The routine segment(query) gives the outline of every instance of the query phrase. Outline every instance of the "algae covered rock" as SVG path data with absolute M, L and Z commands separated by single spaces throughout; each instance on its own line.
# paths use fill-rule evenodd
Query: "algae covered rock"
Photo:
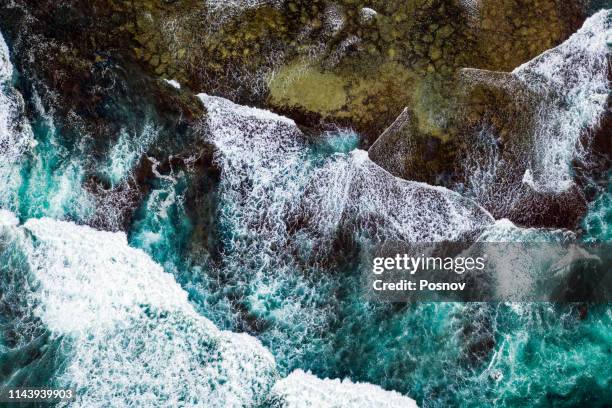
M 580 20 L 581 10 L 555 1 L 505 1 L 500 8 L 493 2 L 480 2 L 474 7 L 450 0 L 394 2 L 316 1 L 299 1 L 231 2 L 222 7 L 216 2 L 183 1 L 170 4 L 134 2 L 128 7 L 137 24 L 129 26 L 138 47 L 147 50 L 136 55 L 157 74 L 173 76 L 197 90 L 215 93 L 239 102 L 246 102 L 268 107 L 303 120 L 306 125 L 337 123 L 352 126 L 367 135 L 366 143 L 393 121 L 405 105 L 423 105 L 413 108 L 418 112 L 433 109 L 418 97 L 421 81 L 445 84 L 428 90 L 438 94 L 437 99 L 447 99 L 447 83 L 459 68 L 472 66 L 487 69 L 511 69 L 564 39 Z M 497 28 L 508 34 L 494 36 Z M 519 36 L 509 34 L 521 29 Z
M 561 42 L 577 29 L 581 25 L 582 3 L 555 0 L 541 1 L 508 0 L 483 0 L 477 2 L 472 11 L 477 17 L 474 25 L 478 51 L 484 62 L 472 66 L 494 70 L 508 71 Z
M 57 7 L 50 2 L 31 7 L 25 1 L 23 9 L 45 24 L 50 36 L 69 43 L 78 37 L 93 51 L 111 54 L 117 52 L 140 63 L 151 75 L 177 80 L 189 88 L 272 109 L 294 117 L 307 126 L 338 124 L 352 127 L 364 134 L 366 146 L 408 105 L 420 119 L 420 125 L 436 129 L 439 137 L 445 127 L 435 120 L 433 112 L 452 95 L 453 75 L 462 67 L 473 67 L 483 69 L 510 70 L 566 38 L 584 18 L 579 2 L 563 2 L 555 0 L 515 0 L 470 2 L 450 0 L 368 1 L 339 0 L 293 1 L 168 1 L 70 0 Z M 63 29 L 68 23 L 72 27 L 70 39 Z

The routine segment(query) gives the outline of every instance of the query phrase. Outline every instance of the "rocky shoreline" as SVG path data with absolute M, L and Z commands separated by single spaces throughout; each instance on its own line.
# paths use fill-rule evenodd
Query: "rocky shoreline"
M 194 94 L 201 91 L 289 116 L 308 133 L 345 126 L 362 133 L 362 149 L 379 140 L 369 153 L 375 162 L 399 177 L 457 189 L 469 182 L 463 169 L 466 150 L 479 150 L 474 135 L 488 125 L 498 136 L 499 148 L 520 144 L 530 120 L 524 110 L 532 111 L 541 97 L 506 73 L 565 40 L 581 26 L 587 15 L 587 5 L 577 1 L 485 1 L 415 0 L 407 2 L 301 1 L 230 2 L 196 1 L 72 0 L 60 4 L 19 0 L 0 8 L 6 39 L 13 44 L 18 70 L 42 85 L 42 100 L 60 117 L 70 117 L 61 130 L 76 142 L 84 130 L 102 146 L 119 135 L 121 125 L 143 129 L 147 116 L 161 117 L 161 141 L 181 140 L 159 151 L 156 160 L 170 167 L 168 156 L 179 157 L 198 136 L 203 109 Z M 574 227 L 585 209 L 584 193 L 576 189 L 552 198 L 548 194 L 531 195 L 513 211 L 484 206 L 495 214 L 527 226 Z M 211 146 L 200 146 L 202 168 L 214 175 Z M 141 164 L 136 190 L 146 187 L 150 165 Z M 521 184 L 524 170 L 514 172 L 512 184 Z M 105 190 L 112 188 L 94 177 L 92 184 Z M 547 209 L 540 214 L 524 216 L 543 204 Z M 180 90 L 168 85 L 163 79 L 178 81 Z M 403 123 L 392 135 L 385 128 Z M 118 106 L 133 106 L 129 113 Z M 609 151 L 594 153 L 609 158 Z

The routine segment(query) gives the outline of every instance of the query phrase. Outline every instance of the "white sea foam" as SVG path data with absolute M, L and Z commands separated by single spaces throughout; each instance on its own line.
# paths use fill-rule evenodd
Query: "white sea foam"
M 309 198 L 312 204 L 311 210 L 321 216 L 320 227 L 325 228 L 344 222 L 346 227 L 353 230 L 358 234 L 378 242 L 393 240 L 408 242 L 434 242 L 459 239 L 463 235 L 482 228 L 492 221 L 492 217 L 474 203 L 447 189 L 428 185 L 424 183 L 412 182 L 395 177 L 370 160 L 366 151 L 355 150 L 348 156 L 329 161 L 326 165 L 316 171 L 311 181 L 316 199 Z
M 272 392 L 283 402 L 283 406 L 287 408 L 351 408 L 355 407 L 364 408 L 417 408 L 415 401 L 394 391 L 387 391 L 378 386 L 366 383 L 352 382 L 348 379 L 343 380 L 335 379 L 320 379 L 301 370 L 296 370 L 287 377 L 276 383 Z
M 9 50 L 7 45 L 2 35 L 0 35 L 0 82 L 10 81 L 12 77 L 13 73 L 13 68 L 12 64 L 10 60 Z
M 0 37 L 0 185 L 0 207 L 10 208 L 16 201 L 16 190 L 21 181 L 20 165 L 24 154 L 35 145 L 34 139 L 30 128 L 24 116 L 24 103 L 21 95 L 13 88 L 12 83 L 13 68 L 10 58 L 9 50 L 1 34 Z
M 59 406 L 82 407 L 130 406 L 164 407 L 169 406 L 245 407 L 279 400 L 287 407 L 332 407 L 416 406 L 413 400 L 393 391 L 386 391 L 377 386 L 365 383 L 353 383 L 349 380 L 322 380 L 298 370 L 279 382 L 274 357 L 252 336 L 219 330 L 208 320 L 195 312 L 180 286 L 142 251 L 128 246 L 125 234 L 97 231 L 89 227 L 45 218 L 28 220 L 21 227 L 12 213 L 0 211 L 0 224 L 6 237 L 21 240 L 12 248 L 24 251 L 32 276 L 29 280 L 32 284 L 18 288 L 30 306 L 25 308 L 42 322 L 55 338 L 61 339 L 62 366 L 55 380 L 58 386 L 76 387 L 77 399 Z
M 298 258 L 286 256 L 294 250 L 299 252 L 302 245 L 308 250 L 314 243 L 313 236 L 306 228 L 294 233 L 289 230 L 292 222 L 299 223 L 301 198 L 305 191 L 313 165 L 306 157 L 307 147 L 303 136 L 292 120 L 267 111 L 240 106 L 224 99 L 200 94 L 200 98 L 207 108 L 207 122 L 213 142 L 217 149 L 215 159 L 221 170 L 220 194 L 222 202 L 218 221 L 230 229 L 231 235 L 224 243 L 223 273 L 237 290 L 245 290 L 244 299 L 252 313 L 281 322 L 287 327 L 304 327 L 299 333 L 277 332 L 274 344 L 306 343 L 314 330 L 325 325 L 329 307 L 319 304 L 318 285 L 324 285 L 329 278 L 324 276 L 314 285 L 308 274 L 296 274 Z M 298 288 L 303 298 L 284 297 L 278 300 L 271 311 L 268 299 L 284 292 L 293 293 Z M 292 359 L 284 351 L 276 349 L 274 354 L 285 361 Z
M 437 241 L 457 238 L 492 222 L 490 215 L 472 202 L 449 190 L 420 183 L 402 180 L 391 175 L 370 160 L 365 151 L 356 150 L 348 154 L 335 154 L 321 165 L 315 164 L 309 154 L 306 140 L 293 121 L 266 111 L 240 106 L 226 100 L 201 94 L 200 97 L 208 110 L 208 124 L 219 152 L 217 159 L 222 170 L 222 189 L 229 202 L 240 206 L 241 217 L 252 227 L 275 225 L 266 238 L 283 245 L 287 219 L 298 213 L 311 216 L 308 228 L 318 236 L 331 236 L 340 227 L 380 240 L 391 239 L 406 241 Z
M 288 364 L 299 363 L 305 354 L 322 350 L 312 339 L 318 338 L 334 320 L 336 303 L 330 300 L 339 281 L 330 270 L 334 270 L 336 240 L 342 237 L 343 242 L 361 242 L 365 248 L 388 240 L 417 241 L 453 240 L 493 222 L 492 218 L 475 204 L 448 190 L 398 179 L 371 162 L 364 151 L 319 154 L 315 152 L 293 121 L 266 111 L 237 105 L 222 98 L 199 95 L 207 109 L 206 121 L 212 143 L 216 146 L 215 160 L 221 171 L 219 189 L 219 222 L 224 228 L 222 276 L 228 281 L 227 286 L 253 316 L 270 323 L 270 327 L 259 335 L 269 344 L 278 359 Z
M 533 138 L 534 152 L 531 163 L 531 171 L 533 186 L 537 191 L 548 192 L 560 192 L 569 188 L 573 183 L 571 168 L 572 160 L 581 158 L 582 150 L 578 144 L 580 136 L 585 130 L 596 128 L 601 117 L 605 110 L 610 90 L 607 76 L 610 62 L 610 48 L 606 40 L 612 33 L 612 10 L 603 10 L 586 20 L 581 29 L 560 45 L 546 52 L 514 70 L 513 74 L 518 78 L 530 89 L 544 97 L 537 108 Z
M 0 209 L 0 226 L 15 226 L 19 224 L 19 221 L 15 214 L 9 211 Z
M 288 214 L 294 211 L 300 200 L 311 166 L 305 157 L 306 145 L 301 133 L 292 120 L 267 111 L 237 105 L 222 98 L 212 97 L 202 94 L 198 95 L 208 110 L 207 123 L 211 131 L 213 142 L 218 150 L 215 160 L 219 163 L 222 173 L 221 190 L 224 200 L 227 205 L 226 214 L 238 217 L 242 220 L 237 226 L 241 235 L 247 236 L 254 233 L 258 234 L 257 242 L 263 245 L 278 244 L 286 246 L 287 235 L 285 222 Z
M 172 79 L 168 80 L 169 79 L 164 79 L 165 82 L 170 85 L 176 89 L 181 89 L 181 84 L 176 80 Z
M 124 180 L 132 171 L 138 161 L 156 140 L 158 135 L 158 129 L 148 120 L 137 137 L 133 137 L 126 129 L 122 129 L 118 139 L 109 153 L 109 164 L 105 170 L 114 186 Z
M 236 8 L 240 10 L 246 10 L 260 7 L 268 5 L 273 6 L 278 6 L 283 3 L 283 0 L 221 0 L 223 1 L 215 0 L 207 0 L 206 3 L 210 9 L 219 9 Z
M 359 15 L 362 22 L 367 22 L 372 20 L 378 14 L 376 10 L 375 10 L 371 8 L 365 7 L 360 10 Z
M 261 403 L 276 379 L 275 363 L 271 354 L 253 337 L 218 330 L 211 322 L 196 313 L 180 286 L 142 251 L 128 247 L 125 234 L 97 231 L 85 226 L 43 218 L 28 220 L 20 230 L 28 232 L 21 237 L 32 237 L 33 244 L 23 246 L 31 248 L 28 256 L 37 290 L 24 296 L 31 296 L 35 313 L 55 336 L 61 336 L 65 345 L 65 368 L 57 380 L 59 384 L 77 388 L 77 400 L 69 406 L 96 407 L 119 406 L 185 406 L 242 407 Z
M 213 15 L 209 17 L 209 21 L 216 27 L 231 18 L 241 14 L 246 11 L 256 9 L 262 7 L 279 7 L 283 4 L 285 0 L 207 0 L 205 1 L 208 11 Z

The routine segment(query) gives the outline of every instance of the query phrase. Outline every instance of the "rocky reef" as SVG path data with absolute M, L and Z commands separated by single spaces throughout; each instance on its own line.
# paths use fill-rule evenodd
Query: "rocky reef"
M 360 277 L 376 247 L 389 243 L 462 241 L 484 236 L 496 241 L 539 240 L 558 235 L 593 240 L 609 239 L 610 189 L 605 192 L 612 153 L 610 94 L 610 36 L 612 17 L 608 2 L 580 0 L 293 0 L 9 0 L 0 5 L 0 71 L 0 220 L 10 239 L 0 240 L 0 252 L 8 260 L 0 268 L 0 308 L 11 322 L 0 326 L 0 368 L 14 385 L 69 383 L 81 387 L 82 406 L 174 401 L 176 388 L 195 406 L 338 406 L 347 401 L 379 407 L 384 401 L 411 406 L 413 398 L 427 406 L 516 405 L 607 406 L 612 399 L 609 383 L 609 307 L 541 304 L 377 303 L 364 298 Z
M 148 116 L 165 118 L 157 131 L 165 141 L 176 140 L 170 154 L 179 158 L 186 145 L 199 138 L 193 131 L 204 110 L 191 90 L 224 97 L 235 102 L 270 109 L 294 119 L 299 126 L 312 129 L 332 129 L 338 126 L 349 127 L 363 134 L 362 148 L 378 140 L 370 152 L 370 157 L 396 176 L 462 190 L 471 183 L 465 168 L 467 151 L 504 149 L 503 159 L 519 165 L 502 182 L 511 190 L 495 189 L 500 197 L 527 187 L 522 186 L 527 159 L 514 157 L 521 148 L 507 148 L 531 143 L 526 135 L 539 132 L 530 124 L 553 92 L 564 92 L 557 86 L 543 92 L 526 85 L 512 70 L 565 40 L 583 24 L 589 2 L 548 0 L 461 1 L 451 0 L 413 0 L 405 2 L 347 1 L 171 1 L 72 1 L 37 3 L 35 7 L 25 1 L 15 1 L 0 10 L 7 36 L 18 54 L 29 55 L 18 62 L 18 70 L 46 85 L 36 92 L 45 92 L 46 110 L 74 119 L 60 131 L 76 142 L 86 131 L 99 151 L 122 133 L 117 124 L 129 122 L 141 134 Z M 527 205 L 478 201 L 496 216 L 508 217 L 524 225 L 574 226 L 585 206 L 567 207 L 566 203 L 585 202 L 575 187 L 553 199 L 542 217 L 518 216 L 531 206 L 550 200 L 546 192 L 525 193 Z M 145 162 L 138 186 L 115 186 L 113 181 L 94 176 L 91 189 L 131 188 L 138 194 L 152 170 Z M 211 148 L 201 145 L 202 167 L 210 169 Z M 494 143 L 482 142 L 482 132 L 493 133 Z M 558 213 L 566 210 L 573 214 L 561 223 Z M 177 81 L 178 88 L 161 79 Z M 133 106 L 129 113 L 120 106 Z
M 523 225 L 574 228 L 585 210 L 589 190 L 594 180 L 605 181 L 605 169 L 610 167 L 611 151 L 605 142 L 610 132 L 607 118 L 610 110 L 609 82 L 611 78 L 610 49 L 607 38 L 612 28 L 611 11 L 602 11 L 589 19 L 580 30 L 563 43 L 509 72 L 464 68 L 457 71 L 453 85 L 452 109 L 447 112 L 446 123 L 448 130 L 439 138 L 431 131 L 421 129 L 417 114 L 408 106 L 369 149 L 370 158 L 398 177 L 445 185 L 473 197 L 497 218 L 509 218 Z
M 66 132 L 102 135 L 96 144 L 121 133 L 116 124 L 137 118 L 142 132 L 148 114 L 163 116 L 167 125 L 160 130 L 165 140 L 176 138 L 176 132 L 190 132 L 202 111 L 191 90 L 224 97 L 239 103 L 266 108 L 291 117 L 303 128 L 330 129 L 340 126 L 353 128 L 363 135 L 362 146 L 367 148 L 392 124 L 369 153 L 372 159 L 399 177 L 452 187 L 470 182 L 459 169 L 466 147 L 475 148 L 474 134 L 489 125 L 495 128 L 501 141 L 519 139 L 529 124 L 522 110 L 533 111 L 534 92 L 504 74 L 564 41 L 581 26 L 587 14 L 589 2 L 549 0 L 459 1 L 455 0 L 414 0 L 398 2 L 356 1 L 205 1 L 69 0 L 59 4 L 18 0 L 2 8 L 0 15 L 6 23 L 7 37 L 30 56 L 18 68 L 45 83 L 45 91 L 66 103 L 53 103 L 63 116 L 73 115 L 75 128 Z M 512 211 L 487 208 L 494 213 L 528 225 L 572 225 L 585 207 L 579 207 L 567 222 L 546 221 L 547 217 L 516 217 Z M 468 78 L 473 72 L 492 72 L 481 82 Z M 108 90 L 123 88 L 122 97 L 142 99 L 119 101 L 116 92 L 109 96 Z M 124 112 L 113 107 L 128 104 L 141 112 Z M 160 79 L 175 80 L 182 88 L 171 87 Z M 577 195 L 571 193 L 566 200 L 575 201 Z M 104 183 L 94 179 L 93 188 Z M 185 140 L 194 136 L 184 135 L 178 139 Z M 179 146 L 172 153 L 179 157 Z M 465 71 L 467 67 L 484 71 Z M 146 91 L 133 93 L 132 88 Z
M 178 0 L 172 1 L 98 0 L 89 2 L 72 0 L 59 4 L 37 2 L 36 7 L 23 6 L 34 20 L 40 22 L 51 37 L 66 47 L 77 38 L 89 38 L 78 42 L 78 48 L 88 47 L 87 59 L 105 58 L 103 54 L 117 52 L 136 61 L 153 76 L 173 78 L 192 89 L 227 97 L 238 102 L 266 106 L 298 118 L 305 125 L 344 123 L 368 135 L 370 143 L 408 104 L 415 113 L 421 128 L 432 131 L 436 138 L 448 133 L 440 111 L 448 103 L 454 75 L 462 67 L 509 71 L 562 41 L 578 28 L 585 18 L 584 7 L 578 3 L 553 0 L 458 1 L 454 0 L 412 0 L 403 2 L 351 1 L 233 1 L 227 2 Z

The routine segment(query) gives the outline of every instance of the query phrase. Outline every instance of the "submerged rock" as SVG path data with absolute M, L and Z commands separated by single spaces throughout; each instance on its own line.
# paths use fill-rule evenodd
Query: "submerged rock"
M 232 99 L 237 102 L 269 107 L 305 120 L 303 124 L 315 126 L 335 122 L 348 123 L 371 138 L 382 130 L 408 104 L 420 104 L 419 110 L 430 112 L 436 108 L 419 97 L 420 81 L 452 81 L 453 72 L 464 66 L 509 70 L 566 38 L 585 16 L 579 2 L 531 1 L 519 3 L 513 0 L 503 2 L 481 1 L 477 6 L 460 4 L 449 0 L 371 3 L 359 1 L 255 1 L 111 2 L 99 0 L 86 5 L 75 0 L 65 6 L 69 10 L 89 13 L 100 21 L 92 25 L 104 25 L 118 38 L 125 39 L 131 56 L 141 62 L 152 74 L 174 78 L 192 88 Z M 329 104 L 314 103 L 307 95 L 316 89 L 322 95 L 333 97 Z M 119 41 L 106 38 L 95 39 L 122 50 Z M 440 99 L 446 98 L 445 85 L 436 90 Z M 47 11 L 36 11 L 37 16 Z
M 351 126 L 365 135 L 366 147 L 407 106 L 412 106 L 422 126 L 437 130 L 438 137 L 445 127 L 436 111 L 448 105 L 454 74 L 460 68 L 470 66 L 482 69 L 509 70 L 565 39 L 585 17 L 582 2 L 536 1 L 481 1 L 476 5 L 447 0 L 423 1 L 393 1 L 376 4 L 360 1 L 197 1 L 165 2 L 96 0 L 92 1 L 71 0 L 58 9 L 53 2 L 38 4 L 35 8 L 20 0 L 5 8 L 12 16 L 25 11 L 36 29 L 65 47 L 111 55 L 119 53 L 124 59 L 138 61 L 149 74 L 160 77 L 170 77 L 191 88 L 225 97 L 239 103 L 271 108 L 299 120 L 300 124 L 319 127 L 335 123 Z M 73 66 L 84 65 L 83 57 L 93 59 L 93 55 L 71 58 Z M 71 24 L 71 36 L 62 28 Z M 64 54 L 49 52 L 55 59 Z M 76 43 L 73 38 L 85 39 Z
M 609 48 L 605 41 L 611 30 L 610 11 L 602 11 L 587 20 L 583 28 L 562 44 L 509 73 L 472 69 L 461 69 L 457 77 L 457 90 L 446 126 L 448 130 L 446 137 L 437 138 L 430 132 L 424 131 L 412 109 L 407 108 L 368 151 L 372 159 L 397 176 L 450 186 L 474 198 L 497 218 L 509 218 L 523 225 L 574 227 L 586 208 L 584 195 L 574 180 L 572 166 L 582 166 L 591 146 L 589 135 L 597 131 L 608 106 Z M 611 152 L 599 151 L 603 156 Z

